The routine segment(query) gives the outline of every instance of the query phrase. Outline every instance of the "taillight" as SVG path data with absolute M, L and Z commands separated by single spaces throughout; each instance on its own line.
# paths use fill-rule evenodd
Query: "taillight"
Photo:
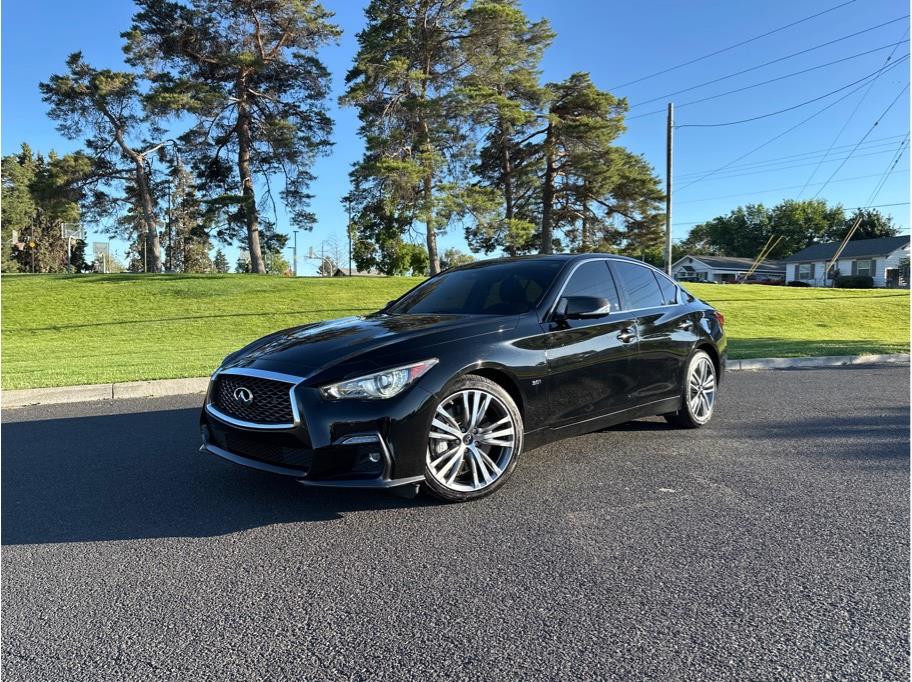
M 714 316 L 718 322 L 720 326 L 720 327 L 724 328 L 725 321 L 725 317 L 722 313 L 718 311 L 714 311 Z

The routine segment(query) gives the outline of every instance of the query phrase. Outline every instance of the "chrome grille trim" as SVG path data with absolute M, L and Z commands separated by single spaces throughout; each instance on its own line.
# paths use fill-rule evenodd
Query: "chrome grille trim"
M 295 428 L 301 425 L 301 417 L 294 394 L 295 387 L 303 381 L 304 377 L 252 368 L 244 368 L 237 367 L 216 370 L 211 377 L 205 408 L 207 413 L 225 423 L 242 428 L 253 430 L 287 430 Z M 230 416 L 217 409 L 211 402 L 212 392 L 215 381 L 222 375 L 238 375 L 271 380 L 290 384 L 288 393 L 293 419 L 292 423 L 266 424 L 241 420 Z

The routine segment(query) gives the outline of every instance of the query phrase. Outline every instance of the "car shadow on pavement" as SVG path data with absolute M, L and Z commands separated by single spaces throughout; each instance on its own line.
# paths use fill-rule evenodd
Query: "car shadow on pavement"
M 267 525 L 339 519 L 346 512 L 406 508 L 437 503 L 423 495 L 410 501 L 382 491 L 306 488 L 292 479 L 251 470 L 199 452 L 198 409 L 183 409 L 3 423 L 2 545 L 176 537 L 209 537 Z

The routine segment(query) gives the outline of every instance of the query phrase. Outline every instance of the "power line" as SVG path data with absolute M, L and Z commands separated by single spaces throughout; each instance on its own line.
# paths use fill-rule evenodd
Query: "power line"
M 766 165 L 777 165 L 782 162 L 801 161 L 811 161 L 828 150 L 822 149 L 775 157 L 771 157 L 763 160 L 732 166 L 730 170 L 748 169 Z M 888 147 L 892 148 L 895 142 L 903 138 L 904 134 L 897 135 L 869 140 L 863 146 L 866 150 L 882 147 Z M 680 178 L 694 177 L 706 172 L 706 169 L 676 176 Z M 854 145 L 848 144 L 832 148 L 838 151 L 846 151 Z
M 740 120 L 717 123 L 693 124 L 682 124 L 675 126 L 679 128 L 698 127 L 704 128 L 709 127 L 723 127 L 741 124 L 785 113 L 823 99 L 871 78 L 876 77 L 885 71 L 900 63 L 910 55 L 907 54 L 892 64 L 883 66 L 859 79 L 839 88 L 792 106 L 760 115 Z M 707 101 L 764 85 L 796 75 L 848 60 L 859 56 L 873 53 L 905 42 L 901 41 L 838 60 L 759 83 L 675 106 L 683 107 Z M 629 118 L 633 119 L 648 115 L 645 114 Z
M 865 86 L 862 84 L 855 89 L 821 108 L 812 114 L 753 148 L 719 167 L 704 174 L 692 181 L 679 188 L 680 191 L 700 182 L 735 164 L 805 124 L 841 102 Z
M 880 192 L 895 169 L 905 150 L 909 139 L 908 133 L 899 146 L 886 170 L 867 201 L 868 204 L 872 203 Z
M 846 129 L 882 74 L 883 72 L 874 77 L 862 95 L 855 107 L 849 115 L 833 139 L 827 152 L 821 159 L 817 166 L 813 169 L 806 182 L 804 187 L 798 192 L 797 196 L 800 197 L 804 192 L 808 185 L 815 176 L 821 165 L 827 157 L 842 134 Z M 898 47 L 897 45 L 890 53 L 885 60 L 885 65 L 891 61 Z M 908 26 L 903 33 L 904 39 L 909 31 Z
M 848 0 L 830 8 L 753 37 L 729 46 L 676 65 L 610 88 L 612 91 L 635 84 L 707 59 L 758 40 L 819 17 L 853 3 L 856 0 Z
M 681 204 L 700 203 L 724 199 L 781 191 L 785 191 L 798 188 L 802 185 L 794 185 L 790 186 L 760 190 L 751 190 L 747 192 L 742 192 L 705 198 L 688 200 L 676 203 Z M 835 181 L 837 183 L 853 181 L 883 176 L 883 172 L 876 173 L 858 176 Z M 903 169 L 902 172 L 906 172 L 910 169 Z M 823 183 L 814 183 L 818 185 Z
M 678 90 L 631 105 L 630 110 L 653 102 L 666 100 L 671 97 L 754 71 L 819 49 L 864 34 L 882 27 L 909 18 L 908 14 L 903 16 L 823 43 L 739 71 L 712 79 L 699 84 Z
M 864 142 L 884 117 L 893 107 L 900 98 L 909 88 L 909 84 L 907 83 L 881 114 L 873 123 L 848 155 L 833 172 L 829 177 L 813 196 L 815 199 L 825 189 L 827 185 L 838 173 L 852 156 L 860 144 Z M 895 63 L 901 63 L 901 60 Z
M 776 172 L 806 167 L 818 163 L 811 159 L 808 163 L 795 163 L 787 165 L 775 165 L 737 173 L 728 173 L 716 175 L 716 179 L 720 180 L 736 178 L 760 174 Z M 856 154 L 853 158 L 862 158 L 881 155 L 889 153 L 893 154 L 895 150 L 892 148 L 866 153 L 868 154 Z M 841 161 L 848 157 L 839 157 L 827 160 L 828 163 L 833 163 Z

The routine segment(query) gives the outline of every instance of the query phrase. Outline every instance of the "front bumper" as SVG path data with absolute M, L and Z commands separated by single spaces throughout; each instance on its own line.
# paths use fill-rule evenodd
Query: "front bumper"
M 235 463 L 277 474 L 291 476 L 308 485 L 346 487 L 388 488 L 416 483 L 424 480 L 425 437 L 435 403 L 431 394 L 414 385 L 402 394 L 387 400 L 324 400 L 316 388 L 305 386 L 302 379 L 296 384 L 290 384 L 290 396 L 295 417 L 294 423 L 276 427 L 240 422 L 221 413 L 209 403 L 216 375 L 214 374 L 200 420 L 203 443 L 199 452 L 212 454 Z M 262 372 L 250 369 L 251 376 L 263 376 Z

